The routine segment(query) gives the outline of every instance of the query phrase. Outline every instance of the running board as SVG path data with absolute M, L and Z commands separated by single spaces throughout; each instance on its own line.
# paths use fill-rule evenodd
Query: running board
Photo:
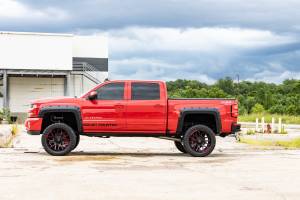
M 170 140 L 174 141 L 181 142 L 181 139 L 180 138 L 168 137 L 155 137 L 161 139 Z

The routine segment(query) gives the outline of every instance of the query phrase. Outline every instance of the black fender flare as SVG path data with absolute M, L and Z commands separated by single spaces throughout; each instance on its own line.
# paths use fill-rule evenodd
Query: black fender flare
M 39 118 L 43 118 L 45 114 L 50 113 L 56 112 L 61 113 L 73 113 L 75 117 L 78 129 L 77 131 L 80 133 L 82 132 L 82 124 L 81 111 L 79 107 L 77 106 L 69 106 L 63 105 L 65 106 L 48 106 L 42 107 L 39 111 L 38 116 Z
M 214 134 L 218 135 L 221 133 L 222 127 L 221 119 L 219 110 L 215 108 L 184 108 L 180 110 L 180 112 L 176 133 L 176 135 L 181 135 L 183 128 L 184 121 L 186 116 L 190 114 L 209 114 L 214 116 L 216 123 L 216 133 Z

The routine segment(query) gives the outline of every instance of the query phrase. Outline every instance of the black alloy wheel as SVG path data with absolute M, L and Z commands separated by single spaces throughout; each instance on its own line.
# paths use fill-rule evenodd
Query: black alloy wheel
M 45 151 L 51 155 L 58 156 L 62 156 L 67 154 L 70 152 L 75 148 L 77 139 L 76 140 L 76 135 L 72 128 L 66 124 L 62 123 L 57 123 L 49 125 L 43 132 L 42 139 L 42 144 L 45 150 Z
M 186 152 L 193 156 L 199 157 L 203 157 L 208 155 L 214 150 L 216 142 L 216 140 L 214 132 L 208 127 L 204 125 L 197 125 L 190 127 L 186 132 L 183 138 L 183 145 Z
M 182 143 L 178 141 L 174 141 L 174 143 L 176 147 L 179 151 L 183 153 L 187 153 L 185 149 L 184 148 L 183 144 Z

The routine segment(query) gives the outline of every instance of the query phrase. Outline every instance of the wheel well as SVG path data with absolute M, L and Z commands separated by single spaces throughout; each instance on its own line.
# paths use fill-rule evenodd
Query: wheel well
M 207 126 L 212 129 L 215 134 L 219 133 L 218 132 L 218 130 L 216 118 L 214 114 L 204 113 L 200 113 L 198 114 L 187 114 L 184 119 L 182 129 L 182 133 L 183 133 L 189 128 L 192 126 L 200 124 L 203 125 Z
M 41 132 L 43 132 L 45 128 L 54 123 L 60 123 L 58 122 L 64 123 L 68 125 L 74 130 L 77 135 L 78 133 L 78 125 L 76 119 L 75 114 L 71 112 L 48 112 L 50 113 L 45 113 L 43 117 L 42 128 Z

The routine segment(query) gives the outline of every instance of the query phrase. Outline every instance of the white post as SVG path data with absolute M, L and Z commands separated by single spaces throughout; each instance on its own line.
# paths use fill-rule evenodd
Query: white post
M 271 131 L 271 133 L 274 133 L 275 127 L 275 119 L 276 118 L 272 117 Z
M 281 133 L 282 131 L 282 120 L 283 119 L 279 118 L 278 123 L 278 133 Z
M 264 132 L 265 128 L 264 130 L 265 124 L 264 117 L 262 117 L 261 121 L 262 129 L 262 133 L 264 133 Z
M 259 120 L 260 119 L 256 118 L 255 131 L 256 132 L 260 131 L 259 130 Z
M 67 96 L 71 96 L 76 94 L 72 94 L 72 88 L 71 77 L 71 73 L 69 72 L 66 76 L 66 91 L 65 92 Z
M 6 109 L 9 107 L 8 98 L 8 79 L 7 70 L 3 70 L 3 108 Z

